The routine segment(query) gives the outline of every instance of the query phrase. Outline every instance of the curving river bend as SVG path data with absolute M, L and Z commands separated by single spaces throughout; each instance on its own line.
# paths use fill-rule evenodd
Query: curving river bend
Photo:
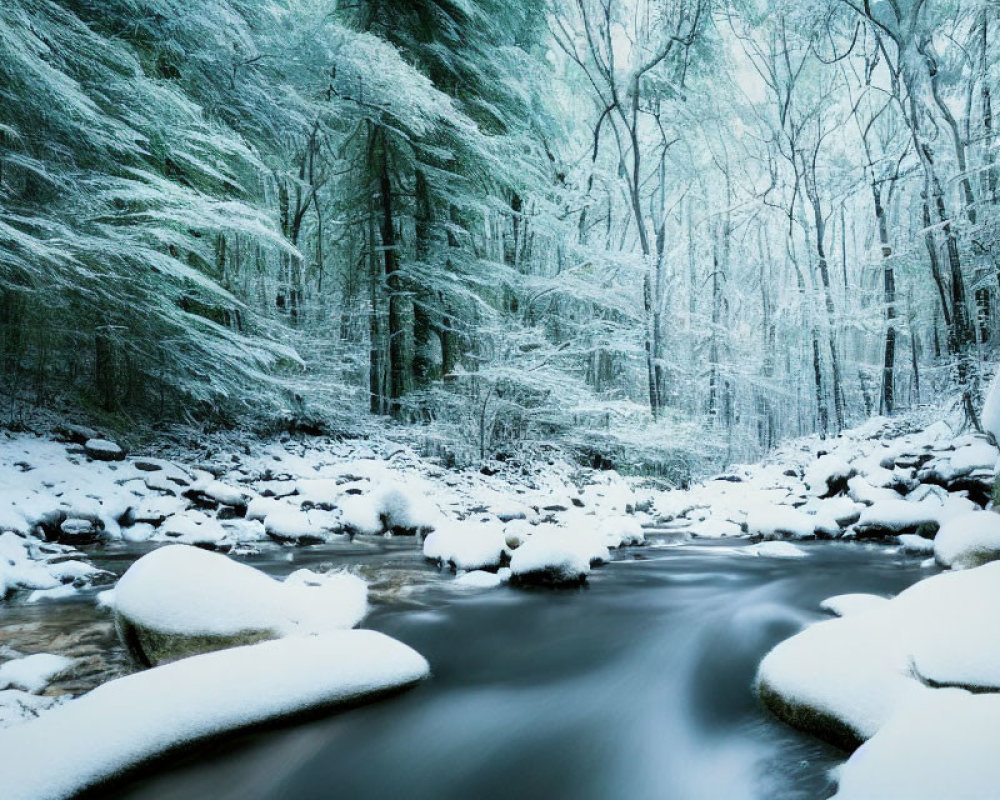
M 405 694 L 318 721 L 207 746 L 118 787 L 101 789 L 99 797 L 135 800 L 324 800 L 331 798 L 442 800 L 529 798 L 704 800 L 814 800 L 832 793 L 827 773 L 844 754 L 773 720 L 757 702 L 751 685 L 758 662 L 771 646 L 822 615 L 816 609 L 824 597 L 847 592 L 896 593 L 927 574 L 917 559 L 879 547 L 821 542 L 804 544 L 809 557 L 795 560 L 751 557 L 738 552 L 744 541 L 680 543 L 674 534 L 651 535 L 649 546 L 622 551 L 618 560 L 594 572 L 587 589 L 570 591 L 459 591 L 423 561 L 411 543 L 364 544 L 332 550 L 272 551 L 248 561 L 278 576 L 319 562 L 365 564 L 374 571 L 381 598 L 364 624 L 399 638 L 425 655 L 433 667 L 432 679 Z M 14 609 L 0 614 L 0 627 L 8 623 Z M 416 577 L 419 589 L 398 589 Z

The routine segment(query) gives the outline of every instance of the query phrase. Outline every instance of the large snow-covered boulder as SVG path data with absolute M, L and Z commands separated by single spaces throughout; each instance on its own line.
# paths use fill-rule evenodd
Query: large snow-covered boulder
M 593 550 L 592 546 L 567 532 L 535 533 L 513 552 L 510 565 L 512 585 L 572 586 L 584 583 L 590 573 Z
M 849 750 L 878 733 L 900 710 L 945 686 L 994 691 L 1000 690 L 1000 628 L 996 623 L 996 609 L 1000 603 L 1000 561 L 977 568 L 941 574 L 919 582 L 889 601 L 874 601 L 842 618 L 815 624 L 771 649 L 760 665 L 756 684 L 763 702 L 780 718 Z
M 423 544 L 424 557 L 439 564 L 451 566 L 454 570 L 475 570 L 499 568 L 505 552 L 506 541 L 503 529 L 500 523 L 452 522 L 446 525 L 441 525 L 426 537 Z
M 4 757 L 3 800 L 36 800 L 69 797 L 106 782 L 144 762 L 201 741 L 267 723 L 355 703 L 412 685 L 429 675 L 426 659 L 409 647 L 376 631 L 349 630 L 271 641 L 193 657 L 110 681 L 85 695 L 48 712 L 36 720 L 0 731 L 0 750 Z
M 95 460 L 102 461 L 117 461 L 124 460 L 126 456 L 126 451 L 119 445 L 112 441 L 104 439 L 95 438 L 85 441 L 84 448 L 86 455 Z
M 962 568 L 976 567 L 1000 558 L 1000 515 L 991 511 L 974 511 L 949 519 L 943 524 L 934 541 L 933 550 L 936 561 L 945 567 Z
M 222 555 L 183 545 L 173 545 L 154 550 L 131 565 L 116 586 L 112 600 L 119 635 L 134 659 L 146 667 L 196 654 L 290 635 L 320 632 L 357 625 L 367 612 L 367 588 L 363 580 L 345 573 L 321 575 L 300 569 L 282 583 L 253 568 Z
M 337 528 L 340 523 L 327 512 L 321 511 L 302 511 L 290 506 L 272 509 L 263 520 L 264 527 L 268 536 L 278 542 L 304 545 L 323 543 Z

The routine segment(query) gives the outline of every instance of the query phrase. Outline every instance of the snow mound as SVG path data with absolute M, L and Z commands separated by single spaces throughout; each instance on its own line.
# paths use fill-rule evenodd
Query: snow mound
M 800 558 L 807 557 L 808 553 L 804 550 L 789 542 L 781 541 L 768 541 L 752 545 L 742 549 L 739 552 L 761 557 L 778 558 Z
M 0 731 L 0 748 L 5 760 L 3 790 L 4 800 L 38 800 L 71 796 L 174 748 L 259 724 L 356 701 L 416 683 L 430 673 L 426 660 L 411 648 L 380 633 L 363 629 L 273 641 L 196 656 L 112 681 L 23 725 Z
M 379 486 L 373 493 L 374 503 L 385 530 L 400 533 L 415 533 L 433 530 L 440 518 L 440 511 L 427 497 L 416 489 L 398 482 L 388 482 Z
M 814 536 L 816 529 L 816 517 L 785 505 L 770 505 L 752 509 L 747 516 L 748 533 L 768 539 L 779 537 L 787 537 L 803 539 Z
M 948 519 L 942 526 L 933 542 L 933 551 L 936 561 L 943 566 L 962 569 L 977 566 L 1000 558 L 1000 515 L 991 511 L 974 511 Z
M 862 511 L 856 525 L 856 531 L 863 536 L 874 536 L 893 535 L 905 531 L 918 529 L 922 527 L 930 527 L 936 530 L 942 515 L 943 506 L 935 500 L 930 499 L 913 502 L 898 497 L 880 500 Z
M 327 532 L 337 524 L 328 513 L 320 511 L 305 512 L 290 507 L 276 508 L 269 512 L 263 522 L 267 535 L 276 541 L 303 544 L 317 544 L 325 541 Z
M 156 652 L 164 651 L 166 658 L 176 657 L 174 638 L 218 639 L 217 644 L 198 642 L 202 650 L 232 645 L 232 637 L 257 639 L 322 632 L 357 625 L 367 612 L 367 587 L 362 579 L 337 573 L 326 575 L 294 573 L 283 583 L 223 555 L 188 546 L 174 545 L 157 549 L 137 560 L 124 574 L 116 587 L 113 600 L 119 629 L 125 642 L 137 643 L 148 661 L 157 663 Z
M 610 548 L 641 545 L 645 540 L 645 535 L 641 524 L 635 517 L 626 515 L 617 515 L 602 519 L 599 524 L 599 531 L 604 544 Z
M 956 690 L 939 690 L 910 705 L 894 717 L 872 738 L 858 749 L 839 770 L 839 788 L 834 800 L 880 800 L 884 798 L 904 798 L 908 800 L 987 800 L 997 797 L 1000 784 L 1000 760 L 996 756 L 996 743 L 1000 736 L 1000 695 L 972 695 Z
M 423 545 L 423 553 L 427 559 L 452 566 L 455 570 L 478 570 L 486 568 L 498 568 L 504 555 L 506 540 L 503 530 L 498 524 L 466 522 L 451 522 L 428 534 Z
M 0 690 L 0 729 L 20 724 L 29 720 L 36 718 L 39 714 L 68 699 L 68 694 L 57 697 L 37 695 L 14 689 Z
M 510 574 L 509 569 L 502 569 L 495 573 L 489 572 L 482 570 L 471 571 L 458 576 L 453 583 L 464 588 L 477 589 L 490 589 L 499 587 L 510 578 Z
M 565 532 L 535 533 L 523 544 L 515 550 L 511 558 L 511 582 L 516 585 L 536 584 L 545 585 L 571 585 L 584 583 L 590 572 L 593 549 L 591 545 Z
M 870 601 L 870 607 L 857 609 L 843 618 L 815 624 L 773 648 L 760 665 L 757 682 L 762 699 L 779 717 L 849 750 L 876 734 L 902 707 L 926 694 L 941 691 L 935 686 L 954 686 L 984 690 L 1000 689 L 1000 633 L 995 620 L 995 609 L 1000 602 L 1000 561 L 977 568 L 938 575 L 919 582 L 889 601 Z
M 85 584 L 107 573 L 86 563 L 76 560 L 52 563 L 53 558 L 77 552 L 71 548 L 56 544 L 44 544 L 36 540 L 24 538 L 14 532 L 0 533 L 0 600 L 10 592 L 17 589 L 38 590 L 55 590 L 61 588 L 63 583 Z
M 902 534 L 897 537 L 905 552 L 920 555 L 929 555 L 934 553 L 935 547 L 935 541 L 916 534 Z
M 11 660 L 0 666 L 0 689 L 17 689 L 36 694 L 42 691 L 54 677 L 66 671 L 76 663 L 74 659 L 47 653 L 41 653 Z
M 833 596 L 824 600 L 820 603 L 821 610 L 826 611 L 838 617 L 844 617 L 876 608 L 889 601 L 888 598 L 877 595 L 861 593 L 851 593 Z
M 854 475 L 856 471 L 840 456 L 833 454 L 829 454 L 821 457 L 811 464 L 804 474 L 804 481 L 812 493 L 825 497 L 831 496 L 845 490 L 847 486 L 848 479 Z

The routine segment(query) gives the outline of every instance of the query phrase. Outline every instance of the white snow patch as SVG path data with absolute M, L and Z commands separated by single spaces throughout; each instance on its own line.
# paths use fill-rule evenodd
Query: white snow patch
M 846 617 L 858 613 L 872 610 L 888 602 L 889 599 L 878 595 L 862 593 L 850 593 L 833 596 L 824 600 L 820 603 L 820 609 L 839 617 Z
M 789 506 L 781 505 L 771 505 L 753 509 L 746 515 L 749 534 L 762 536 L 766 539 L 782 536 L 788 536 L 794 538 L 808 538 L 814 536 L 816 529 L 816 520 L 815 516 L 807 514 Z
M 807 557 L 808 553 L 801 548 L 789 542 L 783 541 L 765 541 L 740 549 L 738 552 L 756 556 L 774 558 L 800 558 Z
M 58 675 L 64 672 L 74 665 L 76 660 L 46 652 L 15 659 L 0 665 L 0 689 L 18 689 L 32 693 L 39 693 Z
M 889 797 L 910 800 L 989 800 L 997 797 L 1000 784 L 1000 760 L 996 756 L 996 743 L 1000 737 L 1000 695 L 973 695 L 957 690 L 938 690 L 925 695 L 893 717 L 876 735 L 860 747 L 838 771 L 839 788 L 834 800 L 882 800 Z

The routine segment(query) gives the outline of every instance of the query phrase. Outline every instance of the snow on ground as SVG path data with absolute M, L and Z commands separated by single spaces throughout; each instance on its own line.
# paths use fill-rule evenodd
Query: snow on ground
M 579 585 L 615 548 L 642 543 L 651 527 L 667 525 L 675 535 L 700 537 L 749 536 L 761 539 L 876 538 L 946 562 L 949 546 L 967 553 L 972 536 L 953 525 L 968 515 L 987 525 L 993 516 L 988 507 L 999 453 L 990 439 L 973 433 L 957 436 L 942 422 L 919 429 L 905 420 L 878 418 L 832 439 L 812 437 L 783 445 L 763 465 L 740 465 L 688 488 L 663 491 L 613 472 L 586 471 L 562 460 L 492 473 L 443 469 L 407 447 L 384 441 L 283 440 L 232 452 L 221 449 L 187 465 L 171 459 L 129 455 L 108 448 L 90 449 L 22 435 L 0 437 L 0 592 L 15 600 L 50 601 L 109 579 L 86 562 L 89 543 L 117 538 L 193 547 L 160 547 L 104 597 L 120 614 L 180 636 L 290 636 L 356 624 L 367 610 L 366 587 L 358 577 L 299 571 L 280 583 L 234 560 L 257 548 L 346 543 L 347 538 L 414 534 L 426 557 L 456 571 L 455 589 L 488 589 L 507 584 Z M 923 641 L 912 624 L 898 623 L 910 636 L 905 647 L 884 633 L 884 620 L 898 601 L 831 597 L 825 607 L 844 616 L 802 632 L 810 646 L 787 645 L 810 664 L 809 649 L 831 647 L 831 657 L 818 657 L 809 679 L 792 675 L 797 662 L 769 655 L 768 671 L 827 714 L 834 733 L 854 742 L 881 728 L 907 696 L 936 691 L 912 677 L 917 664 L 927 682 L 976 686 L 992 678 L 987 664 L 963 651 L 962 637 L 993 624 L 971 612 L 949 630 L 948 651 L 966 655 L 943 666 L 934 659 L 944 635 L 928 610 L 913 612 L 938 633 Z M 786 542 L 768 541 L 732 551 L 809 566 L 808 551 Z M 0 725 L 45 711 L 49 701 L 29 694 L 0 703 Z M 853 693 L 849 704 L 835 688 L 839 683 Z M 937 546 L 929 540 L 941 525 Z
M 200 655 L 110 681 L 81 697 L 57 707 L 33 721 L 0 731 L 0 750 L 4 755 L 3 797 L 7 800 L 40 800 L 70 796 L 171 749 L 195 741 L 317 709 L 333 707 L 415 683 L 429 674 L 428 664 L 416 651 L 378 632 L 351 629 L 309 637 L 295 637 Z
M 888 598 L 872 594 L 858 593 L 851 593 L 830 597 L 820 603 L 820 609 L 839 617 L 845 617 L 859 612 L 871 610 L 887 602 Z

